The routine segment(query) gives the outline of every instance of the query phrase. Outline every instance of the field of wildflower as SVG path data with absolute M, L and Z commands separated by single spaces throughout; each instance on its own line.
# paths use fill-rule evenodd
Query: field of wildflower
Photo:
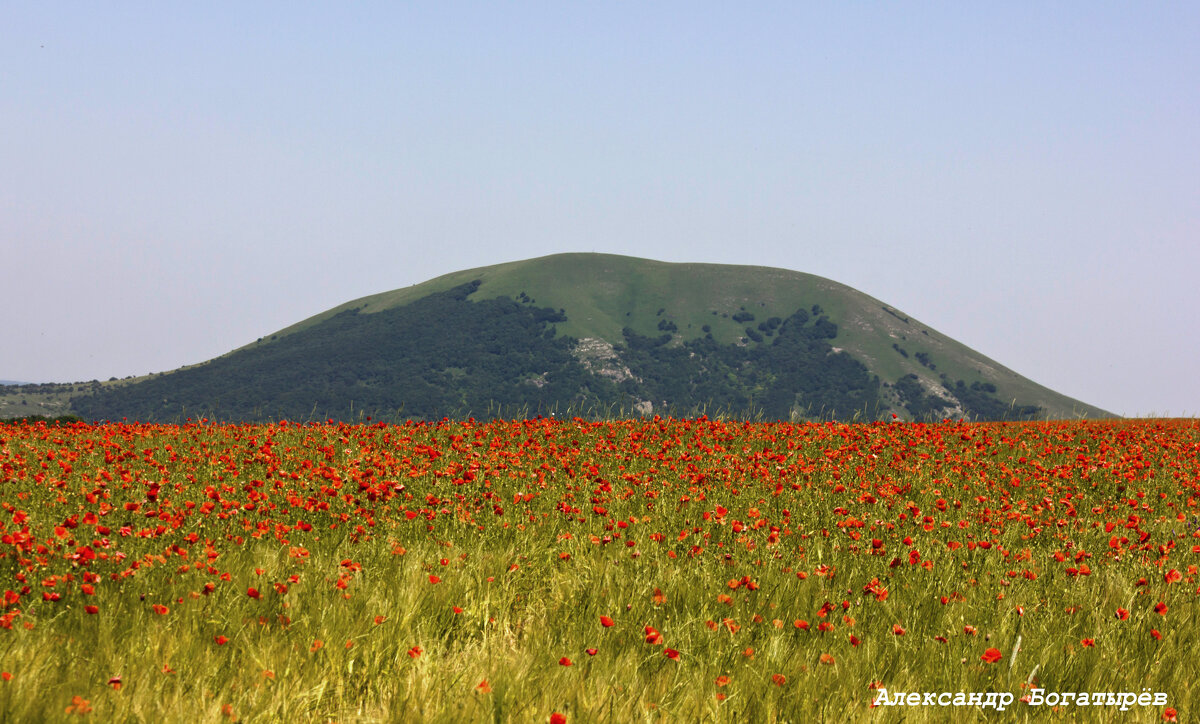
M 0 424 L 0 718 L 4 721 L 483 721 L 588 722 L 665 721 L 768 722 L 945 720 L 1182 721 L 1196 709 L 1200 543 L 1200 422 L 1189 420 L 1011 423 L 776 424 L 654 418 L 622 421 L 551 420 L 385 424 Z

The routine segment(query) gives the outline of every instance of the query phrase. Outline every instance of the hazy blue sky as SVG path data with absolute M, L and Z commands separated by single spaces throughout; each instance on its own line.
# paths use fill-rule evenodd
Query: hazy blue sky
M 562 1 L 486 3 L 9 3 L 0 22 L 0 257 L 5 303 L 0 379 L 70 381 L 161 371 L 208 359 L 336 304 L 460 269 L 566 251 L 600 251 L 665 260 L 770 265 L 824 275 L 875 296 L 1044 385 L 1121 414 L 1200 414 L 1200 75 L 1200 3 L 1161 3 L 570 3 Z

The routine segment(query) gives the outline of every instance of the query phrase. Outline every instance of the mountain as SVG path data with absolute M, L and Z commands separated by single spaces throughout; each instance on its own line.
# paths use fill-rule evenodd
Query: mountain
M 95 387 L 71 399 L 71 411 L 90 419 L 180 420 L 190 416 L 227 420 L 290 419 L 437 419 L 443 416 L 701 414 L 778 419 L 888 419 L 893 413 L 908 419 L 1032 419 L 1112 416 L 1104 411 L 1044 388 L 940 333 L 902 311 L 837 282 L 804 273 L 766 267 L 667 263 L 603 254 L 562 254 L 447 274 L 424 283 L 347 302 L 206 363 L 118 385 Z

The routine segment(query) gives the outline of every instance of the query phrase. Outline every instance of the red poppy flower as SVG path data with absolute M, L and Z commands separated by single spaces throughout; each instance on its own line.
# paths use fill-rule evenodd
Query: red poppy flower
M 572 666 L 572 662 L 569 658 L 564 656 L 565 657 L 560 658 L 559 663 L 562 666 L 567 667 Z
M 98 614 L 99 610 L 98 606 L 94 605 L 85 605 L 84 609 L 86 614 Z
M 786 682 L 786 677 L 781 674 L 777 673 L 772 675 L 772 682 L 777 686 L 783 686 Z
M 904 628 L 899 624 L 894 624 L 892 628 L 893 635 L 904 635 L 906 632 Z
M 1123 608 L 1118 607 L 1115 613 L 1116 618 L 1120 620 L 1127 620 L 1129 616 L 1129 611 Z
M 645 642 L 649 644 L 661 644 L 663 640 L 661 634 L 654 628 L 650 626 L 645 626 Z
M 1002 657 L 1002 652 L 995 648 L 989 648 L 979 657 L 986 663 L 997 663 Z
M 228 642 L 228 638 L 223 635 L 218 635 L 214 637 L 214 641 L 219 645 L 223 646 Z
M 429 579 L 430 584 L 437 584 L 441 582 L 441 580 L 438 576 L 434 575 L 429 575 L 428 579 Z
M 566 724 L 567 720 L 566 716 L 558 712 L 553 712 L 550 717 L 549 724 Z
M 78 695 L 73 695 L 71 704 L 66 707 L 65 711 L 69 714 L 74 714 L 81 715 L 89 713 L 93 711 L 89 700 L 85 699 Z
M 246 592 L 247 596 L 256 600 L 261 598 L 261 594 L 257 589 L 253 587 L 249 587 Z
M 1085 647 L 1095 647 L 1095 638 L 1082 638 L 1081 641 L 1081 645 Z
M 589 656 L 594 656 L 598 653 L 598 649 L 596 648 L 588 648 L 587 647 L 586 652 Z
M 1161 615 L 1165 615 L 1168 610 L 1167 606 L 1164 602 L 1160 601 L 1155 605 L 1154 610 L 1157 613 Z
M 664 655 L 673 660 L 677 660 L 680 655 L 680 651 L 670 648 L 664 648 Z
M 601 624 L 605 627 L 612 627 L 615 623 L 613 619 L 605 615 L 601 615 L 599 618 Z

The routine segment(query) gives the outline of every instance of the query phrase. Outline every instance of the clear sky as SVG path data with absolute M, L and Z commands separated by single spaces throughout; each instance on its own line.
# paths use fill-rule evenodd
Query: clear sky
M 568 251 L 608 252 L 664 260 L 777 266 L 826 276 L 877 297 L 1041 384 L 1122 415 L 1200 413 L 1200 3 L 451 2 L 422 3 L 112 2 L 10 3 L 0 23 L 0 276 L 4 297 L 0 380 L 73 381 L 162 371 L 211 358 L 344 301 L 477 266 Z

